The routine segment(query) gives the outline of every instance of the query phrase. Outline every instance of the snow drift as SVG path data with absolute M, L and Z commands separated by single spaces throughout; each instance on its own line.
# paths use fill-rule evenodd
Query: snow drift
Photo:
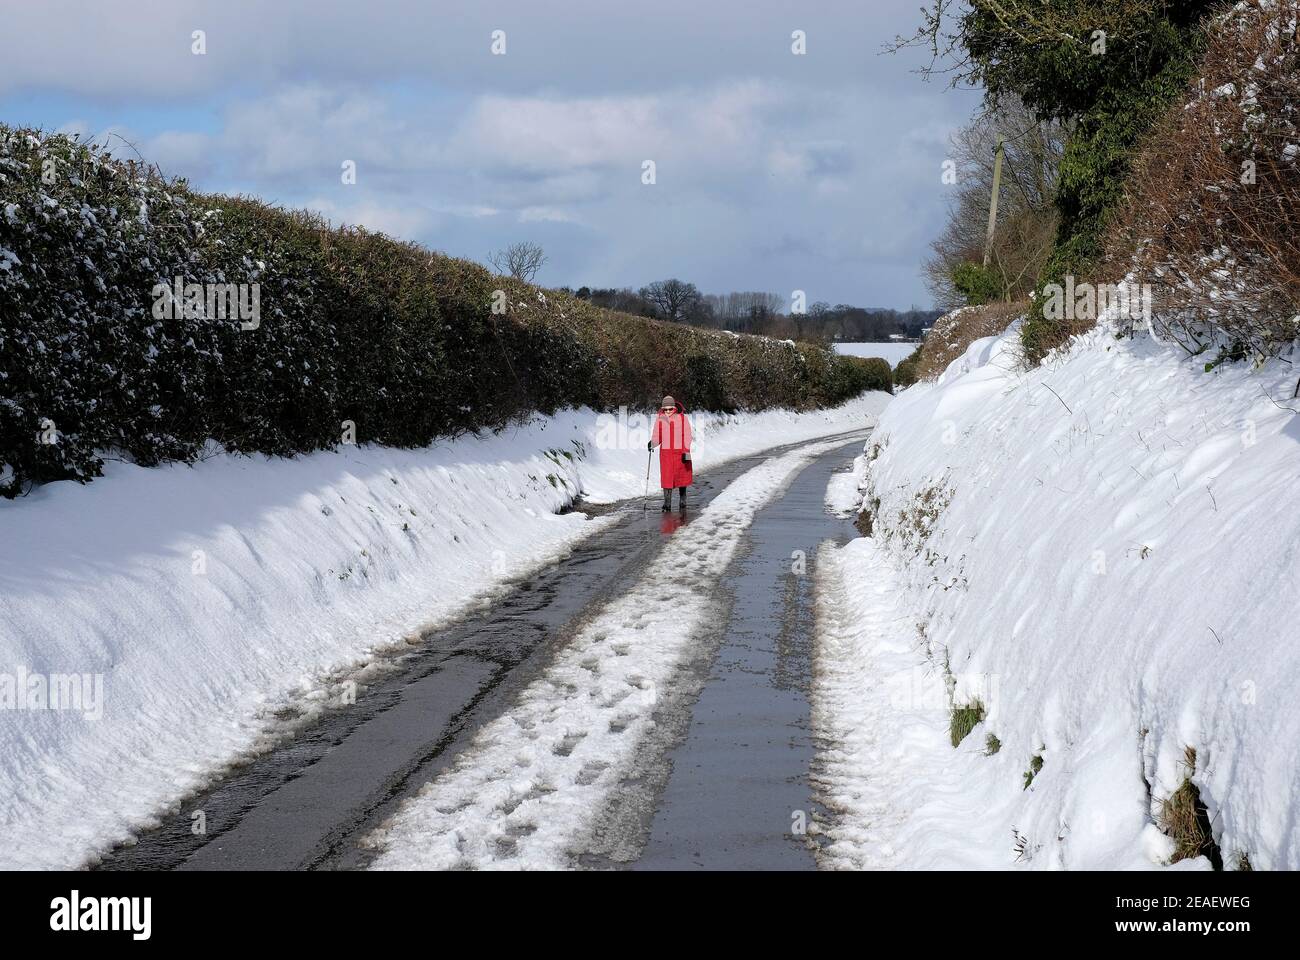
M 815 714 L 822 733 L 850 736 L 820 763 L 823 795 L 839 815 L 826 825 L 828 861 L 838 866 L 1138 868 L 1180 860 L 1173 840 L 1161 830 L 1163 804 L 1182 788 L 1199 794 L 1215 842 L 1177 865 L 1208 868 L 1210 855 L 1232 868 L 1297 869 L 1300 861 L 1295 805 L 1300 779 L 1300 644 L 1300 515 L 1295 506 L 1300 440 L 1295 368 L 1284 359 L 1214 368 L 1145 336 L 1120 339 L 1105 322 L 1028 373 L 1018 363 L 1017 329 L 977 341 L 935 382 L 918 384 L 891 403 L 858 465 L 862 506 L 870 512 L 874 536 L 838 550 L 823 589 Z

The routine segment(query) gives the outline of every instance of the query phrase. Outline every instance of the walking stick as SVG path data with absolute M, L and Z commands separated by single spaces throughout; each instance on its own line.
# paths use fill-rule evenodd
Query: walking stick
M 652 451 L 648 451 L 647 458 L 647 466 L 645 486 L 645 491 L 643 497 L 643 514 L 648 508 L 648 487 L 651 463 L 653 454 Z

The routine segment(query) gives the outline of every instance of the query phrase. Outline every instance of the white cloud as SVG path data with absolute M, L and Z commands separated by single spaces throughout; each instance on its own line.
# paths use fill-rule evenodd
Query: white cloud
M 650 95 L 580 98 L 484 96 L 476 99 L 449 143 L 448 154 L 499 170 L 546 175 L 566 174 L 576 170 L 635 170 L 639 176 L 642 162 L 692 164 L 695 168 L 750 165 L 763 135 L 763 113 L 783 100 L 778 90 L 758 81 L 743 80 L 706 91 L 682 89 Z
M 193 178 L 204 178 L 211 174 L 213 168 L 211 160 L 213 149 L 212 139 L 208 134 L 183 131 L 167 131 L 146 140 L 140 147 L 141 156 L 158 165 L 166 175 L 181 175 Z
M 327 168 L 339 178 L 344 160 L 356 163 L 358 183 L 371 174 L 411 173 L 438 163 L 438 150 L 426 132 L 378 95 L 312 85 L 285 88 L 264 99 L 237 102 L 226 109 L 220 143 L 245 175 L 272 179 L 298 177 Z
M 570 212 L 556 207 L 527 207 L 519 212 L 517 219 L 519 223 L 540 222 L 575 223 L 580 222 L 578 218 Z
M 498 216 L 502 211 L 494 207 L 479 205 L 454 205 L 440 209 L 455 216 L 471 218 L 484 218 Z
M 405 205 L 395 206 L 361 199 L 353 203 L 341 202 L 325 197 L 317 196 L 307 200 L 305 205 L 320 212 L 336 225 L 349 225 L 360 226 L 374 232 L 380 232 L 399 239 L 408 239 L 419 236 L 434 227 L 441 219 L 435 211 L 424 208 Z

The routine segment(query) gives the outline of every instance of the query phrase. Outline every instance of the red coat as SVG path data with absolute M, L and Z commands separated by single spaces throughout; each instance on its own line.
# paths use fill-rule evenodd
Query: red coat
M 650 440 L 659 447 L 661 484 L 664 489 L 689 486 L 693 481 L 693 468 L 691 463 L 683 461 L 683 454 L 691 451 L 691 427 L 680 402 L 674 413 L 665 415 L 661 412 L 657 415 Z

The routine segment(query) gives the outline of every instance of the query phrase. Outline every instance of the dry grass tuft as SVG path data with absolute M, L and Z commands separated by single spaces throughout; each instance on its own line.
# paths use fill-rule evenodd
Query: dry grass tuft
M 1199 790 L 1192 781 L 1196 769 L 1197 753 L 1193 747 L 1189 746 L 1185 749 L 1184 762 L 1187 771 L 1183 783 L 1168 797 L 1161 801 L 1158 823 L 1162 831 L 1175 841 L 1175 852 L 1170 863 L 1205 855 L 1217 871 L 1224 867 L 1221 852 L 1215 842 L 1207 807 L 1201 798 Z

